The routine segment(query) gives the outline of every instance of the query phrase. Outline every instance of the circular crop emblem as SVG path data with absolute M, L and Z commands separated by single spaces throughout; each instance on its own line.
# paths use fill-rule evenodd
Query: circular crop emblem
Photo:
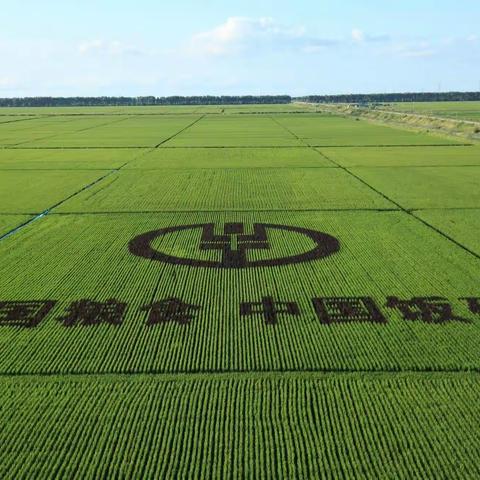
M 299 227 L 274 224 L 254 223 L 252 233 L 245 233 L 244 223 L 225 223 L 222 234 L 215 234 L 215 227 L 213 223 L 175 226 L 147 232 L 136 237 L 129 242 L 129 251 L 134 255 L 166 263 L 212 268 L 245 268 L 284 265 L 305 262 L 329 256 L 340 250 L 340 242 L 334 237 L 325 233 Z M 188 252 L 199 252 L 198 256 L 191 253 L 181 255 L 155 246 L 156 241 L 171 235 L 193 230 L 197 231 L 197 235 L 188 235 Z M 218 259 L 211 259 L 199 258 L 207 251 L 217 251 Z M 266 250 L 265 254 L 266 258 L 248 258 L 256 256 L 252 252 Z M 270 237 L 275 235 L 277 248 L 272 248 Z M 303 236 L 303 242 L 296 241 L 295 236 Z M 307 242 L 309 247 L 304 248 Z

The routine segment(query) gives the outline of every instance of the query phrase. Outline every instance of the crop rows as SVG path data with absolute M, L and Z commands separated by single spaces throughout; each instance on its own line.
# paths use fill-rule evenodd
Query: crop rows
M 460 146 L 452 140 L 322 114 L 306 113 L 313 106 L 152 107 L 44 110 L 29 109 L 4 111 L 28 120 L 0 124 L 0 466 L 0 478 L 308 478 L 479 478 L 480 309 L 478 224 L 480 173 L 478 146 Z M 54 209 L 5 238 L 1 235 L 54 205 Z
M 278 210 L 285 211 L 299 209 L 395 208 L 395 206 L 338 168 L 304 169 L 271 169 L 234 169 L 228 170 L 212 169 L 152 170 L 124 170 L 112 176 L 63 205 L 57 212 L 104 212 L 141 211 L 252 210 Z
M 8 232 L 25 222 L 31 217 L 27 215 L 4 215 L 0 214 L 0 236 L 4 235 Z
M 468 253 L 459 249 L 452 252 L 450 243 L 400 212 L 259 213 L 236 213 L 79 215 L 50 215 L 2 242 L 0 249 L 6 270 L 0 282 L 4 300 L 57 300 L 57 306 L 41 324 L 31 329 L 2 325 L 0 368 L 2 372 L 122 372 L 135 371 L 164 372 L 173 371 L 304 370 L 317 369 L 336 370 L 465 369 L 478 368 L 479 329 L 477 315 L 468 311 L 466 302 L 458 298 L 477 296 L 477 267 Z M 132 255 L 128 246 L 133 237 L 162 227 L 214 222 L 218 232 L 226 222 L 244 222 L 247 229 L 258 220 L 273 224 L 300 226 L 329 233 L 342 240 L 340 252 L 324 259 L 300 264 L 231 270 L 167 264 Z M 355 322 L 328 326 L 321 323 L 311 302 L 315 297 L 371 296 L 389 321 L 385 324 Z M 437 296 L 449 300 L 456 314 L 469 321 L 448 321 L 438 325 L 402 319 L 400 310 L 386 306 L 389 295 L 407 299 L 420 296 Z M 83 299 L 102 301 L 115 299 L 128 305 L 122 324 L 65 327 L 60 320 L 71 303 Z M 171 234 L 153 241 L 154 248 L 171 255 L 219 261 L 220 251 L 199 249 L 201 228 Z M 187 326 L 174 321 L 148 326 L 146 305 L 174 297 L 199 308 Z M 311 248 L 311 241 L 301 235 L 286 236 L 283 231 L 269 233 L 270 249 L 250 251 L 248 258 L 252 261 L 291 255 Z M 299 316 L 279 312 L 277 325 L 266 325 L 263 313 L 241 316 L 241 302 L 258 302 L 264 297 L 271 297 L 276 301 L 294 301 L 299 305 Z M 375 240 L 378 227 L 383 231 L 381 239 Z
M 374 376 L 266 377 L 252 374 L 244 378 L 214 379 L 172 377 L 169 381 L 140 376 L 135 381 L 124 378 L 68 378 L 0 380 L 0 396 L 2 461 L 0 474 L 3 478 L 60 477 L 102 478 L 114 476 L 160 478 L 216 478 L 230 475 L 246 478 L 316 478 L 324 475 L 340 478 L 364 477 L 373 478 L 463 478 L 480 476 L 478 463 L 479 443 L 477 424 L 480 400 L 478 379 L 471 377 Z

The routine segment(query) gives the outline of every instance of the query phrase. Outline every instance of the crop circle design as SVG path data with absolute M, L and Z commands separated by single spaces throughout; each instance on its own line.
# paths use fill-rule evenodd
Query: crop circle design
M 129 251 L 134 255 L 153 260 L 171 264 L 210 268 L 245 268 L 286 265 L 305 262 L 327 257 L 339 251 L 340 243 L 338 239 L 328 234 L 306 228 L 275 224 L 253 223 L 253 234 L 244 234 L 244 223 L 225 223 L 223 235 L 214 234 L 214 223 L 206 223 L 168 227 L 143 233 L 132 239 L 129 243 Z M 152 247 L 152 242 L 157 238 L 170 233 L 193 229 L 202 229 L 201 241 L 198 247 L 200 251 L 211 250 L 218 250 L 222 252 L 222 259 L 217 261 L 174 256 L 160 251 Z M 315 247 L 307 251 L 292 255 L 268 259 L 252 260 L 247 260 L 247 251 L 260 249 L 265 250 L 271 249 L 268 239 L 268 231 L 273 229 L 302 234 L 314 241 Z

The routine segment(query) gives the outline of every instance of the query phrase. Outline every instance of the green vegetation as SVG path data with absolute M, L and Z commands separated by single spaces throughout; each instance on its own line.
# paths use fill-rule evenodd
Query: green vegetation
M 300 226 L 330 233 L 342 241 L 341 252 L 318 262 L 259 269 L 221 270 L 162 264 L 133 256 L 128 252 L 127 243 L 137 235 L 163 226 L 186 225 L 211 221 L 218 225 L 228 221 L 243 221 L 248 225 L 258 219 L 258 212 L 206 213 L 52 214 L 24 228 L 0 243 L 0 252 L 5 266 L 0 288 L 7 299 L 50 299 L 59 301 L 49 317 L 34 329 L 3 328 L 0 372 L 11 373 L 153 372 L 303 370 L 458 370 L 479 369 L 480 325 L 459 298 L 478 295 L 478 266 L 469 254 L 402 212 L 293 212 L 261 213 L 262 220 L 270 223 Z M 388 324 L 354 323 L 327 326 L 320 323 L 313 310 L 311 299 L 316 297 L 372 295 L 389 320 Z M 403 320 L 399 312 L 386 306 L 386 296 L 408 298 L 419 296 L 438 296 L 450 299 L 457 315 L 470 319 L 474 323 L 450 322 L 438 325 Z M 84 298 L 103 300 L 114 298 L 127 302 L 129 306 L 121 325 L 76 326 L 66 329 L 60 320 L 71 302 Z M 147 314 L 140 308 L 153 300 L 177 297 L 202 307 L 190 325 L 184 326 L 173 323 L 147 327 Z M 257 302 L 265 295 L 298 302 L 301 314 L 296 317 L 280 313 L 277 326 L 266 326 L 261 315 L 242 317 L 239 312 L 240 302 Z M 198 252 L 200 231 L 185 232 L 159 239 L 153 244 L 166 253 L 198 258 L 217 258 L 219 251 Z M 281 233 L 270 237 L 271 251 L 252 251 L 255 259 L 289 254 L 311 246 L 303 236 L 296 236 L 288 244 Z M 41 250 L 43 255 L 31 256 Z
M 154 170 L 173 169 L 216 169 L 220 170 L 231 169 L 273 168 L 277 171 L 286 168 L 303 168 L 336 167 L 332 162 L 326 159 L 316 151 L 307 147 L 263 148 L 226 148 L 161 148 L 150 151 L 137 160 L 125 166 L 125 170 L 136 169 Z
M 447 234 L 462 244 L 474 251 L 480 254 L 480 209 L 476 207 L 468 210 L 459 208 L 454 210 L 446 211 L 442 209 L 422 210 L 416 212 L 416 215 Z
M 445 136 L 452 139 L 457 138 L 463 138 L 465 144 L 467 144 L 480 139 L 480 127 L 478 123 L 460 118 L 455 118 L 452 116 L 431 115 L 426 112 L 417 112 L 408 110 L 415 104 L 411 103 L 404 104 L 395 104 L 401 107 L 397 110 L 394 105 L 386 104 L 377 105 L 337 104 L 310 104 L 311 107 L 323 112 L 353 118 L 358 121 L 364 120 L 372 124 L 381 125 L 390 127 L 407 129 L 420 135 L 426 132 L 434 135 L 440 141 L 445 141 Z M 478 108 L 473 105 L 473 112 L 477 112 Z M 469 102 L 475 105 L 475 102 Z M 423 104 L 417 104 L 423 107 Z
M 408 132 L 386 126 L 379 126 L 343 118 L 326 115 L 313 115 L 289 116 L 279 116 L 278 121 L 283 127 L 309 145 L 326 147 L 331 146 L 377 146 L 402 145 L 406 146 L 413 145 L 419 146 L 428 145 L 451 144 L 456 142 L 447 139 L 435 137 L 422 133 L 416 133 Z
M 263 95 L 253 96 L 249 95 L 247 96 L 180 96 L 158 97 L 151 96 L 129 97 L 38 97 L 12 98 L 0 98 L 0 107 L 63 107 L 86 106 L 146 106 L 169 105 L 231 105 L 280 104 L 287 104 L 291 102 L 291 97 L 287 95 Z
M 274 210 L 285 211 L 302 209 L 377 208 L 392 206 L 382 198 L 339 168 L 285 169 L 266 168 L 262 169 L 213 169 L 154 170 L 124 170 L 114 174 L 104 181 L 83 192 L 59 208 L 58 212 L 114 212 L 118 211 L 137 212 L 153 211 L 240 210 Z M 193 183 L 196 187 L 194 192 L 186 198 L 185 194 Z M 156 190 L 162 195 L 151 195 Z
M 473 166 L 480 166 L 480 149 L 477 145 L 468 147 L 450 148 L 429 147 L 415 148 L 382 147 L 380 148 L 322 148 L 321 151 L 324 155 L 336 163 L 344 167 L 445 167 L 450 166 L 454 167 Z
M 294 98 L 297 101 L 320 103 L 358 103 L 362 104 L 375 103 L 389 103 L 393 102 L 406 103 L 418 103 L 437 102 L 441 103 L 450 102 L 468 102 L 480 100 L 480 92 L 414 92 L 402 93 L 358 94 L 330 95 L 312 95 Z
M 474 208 L 480 206 L 480 166 L 465 166 L 459 167 L 452 166 L 448 167 L 407 167 L 397 170 L 394 175 L 384 168 L 371 167 L 358 169 L 354 168 L 349 169 L 357 176 L 405 208 L 412 209 L 439 208 Z
M 73 171 L 55 170 L 0 170 L 0 213 L 39 213 L 55 205 L 98 179 L 102 175 L 106 175 L 108 171 L 77 170 Z
M 390 108 L 396 111 L 402 111 L 427 115 L 431 115 L 454 118 L 460 120 L 467 120 L 480 122 L 480 101 L 471 101 L 469 102 L 420 102 L 398 103 L 392 104 L 384 108 Z
M 31 218 L 31 215 L 14 215 L 10 214 L 8 215 L 0 215 L 0 236 L 4 235 L 16 227 L 24 223 Z
M 480 351 L 480 147 L 422 132 L 416 133 L 325 113 L 317 114 L 286 105 L 249 106 L 75 108 L 11 111 L 0 120 L 0 382 L 0 478 L 108 477 L 209 478 L 229 473 L 236 477 L 334 478 L 478 478 L 480 443 L 478 435 Z
M 61 477 L 106 478 L 117 476 L 152 478 L 218 478 L 232 475 L 244 478 L 320 478 L 327 475 L 337 478 L 469 478 L 480 476 L 477 426 L 480 400 L 478 379 L 470 375 L 362 375 L 274 375 L 248 374 L 239 377 L 226 375 L 109 377 L 101 376 L 4 379 L 0 382 L 1 440 L 3 461 L 0 472 L 3 478 Z

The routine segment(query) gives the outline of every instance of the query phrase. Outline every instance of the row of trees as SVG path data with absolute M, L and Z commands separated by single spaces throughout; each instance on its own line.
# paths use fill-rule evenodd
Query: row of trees
M 178 96 L 160 97 L 150 96 L 128 97 L 36 97 L 14 98 L 0 98 L 0 107 L 60 107 L 91 106 L 139 106 L 162 105 L 227 105 L 258 104 L 286 104 L 291 103 L 292 99 L 289 95 L 262 95 L 260 96 Z M 312 95 L 294 98 L 292 100 L 316 103 L 375 103 L 441 101 L 465 101 L 480 100 L 480 92 L 429 92 L 415 93 L 406 93 L 358 94 L 334 95 Z
M 161 105 L 222 105 L 233 104 L 237 105 L 246 104 L 286 104 L 291 102 L 291 97 L 287 95 L 264 95 L 262 96 L 181 96 L 159 97 L 150 96 L 132 97 L 38 97 L 12 98 L 0 98 L 0 107 L 60 107 L 67 106 L 71 107 L 78 106 L 138 106 Z
M 294 100 L 315 103 L 371 103 L 410 102 L 445 101 L 467 101 L 480 100 L 480 92 L 413 92 L 411 93 L 392 93 L 370 94 L 357 94 L 335 95 L 313 95 L 294 98 Z

